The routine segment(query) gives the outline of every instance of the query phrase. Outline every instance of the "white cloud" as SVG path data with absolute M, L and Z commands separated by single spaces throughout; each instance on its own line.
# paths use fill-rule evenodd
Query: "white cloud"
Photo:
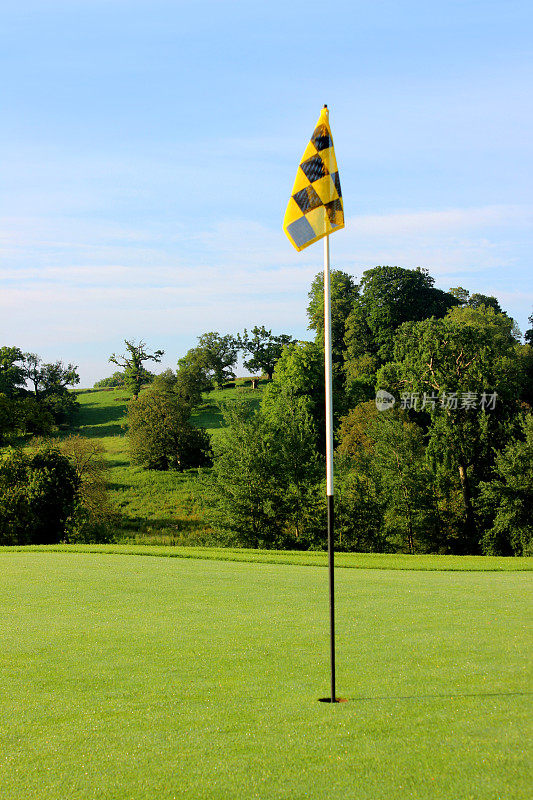
M 401 212 L 382 215 L 366 215 L 350 218 L 347 222 L 347 227 L 357 234 L 373 236 L 410 235 L 414 234 L 426 236 L 430 234 L 457 233 L 490 227 L 523 227 L 533 222 L 533 207 L 522 205 L 493 205 L 479 208 L 458 208 L 435 211 Z
M 292 249 L 281 231 L 244 219 L 223 219 L 192 234 L 166 221 L 138 227 L 81 219 L 11 218 L 4 226 L 4 250 L 0 275 L 0 338 L 28 349 L 55 348 L 56 356 L 76 360 L 75 347 L 92 348 L 91 364 L 100 351 L 103 369 L 108 353 L 126 337 L 167 338 L 181 347 L 176 357 L 194 344 L 196 336 L 207 330 L 235 331 L 258 323 L 306 337 L 307 294 L 311 280 L 322 268 L 322 248 L 318 245 L 298 254 Z M 461 282 L 470 289 L 496 294 L 510 311 L 527 317 L 531 294 L 524 275 L 508 292 L 508 275 L 519 274 L 520 255 L 525 254 L 532 210 L 529 206 L 495 205 L 486 207 L 369 215 L 347 219 L 347 228 L 331 238 L 332 265 L 357 275 L 378 264 L 427 267 L 444 288 Z
M 346 228 L 335 240 L 335 251 L 357 271 L 378 264 L 392 264 L 407 267 L 424 266 L 435 276 L 453 275 L 464 272 L 477 272 L 515 265 L 520 255 L 521 242 L 529 235 L 533 218 L 533 207 L 525 205 L 498 205 L 475 208 L 460 208 L 436 211 L 404 212 L 348 218 Z

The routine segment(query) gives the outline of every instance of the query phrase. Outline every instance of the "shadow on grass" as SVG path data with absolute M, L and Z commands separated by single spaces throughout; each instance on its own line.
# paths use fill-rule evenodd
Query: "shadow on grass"
M 225 427 L 224 419 L 221 411 L 219 407 L 215 405 L 211 405 L 209 406 L 204 406 L 199 413 L 193 416 L 192 420 L 195 426 L 204 428 L 215 429 Z
M 400 701 L 425 700 L 431 700 L 438 699 L 451 700 L 467 698 L 499 698 L 526 697 L 533 696 L 533 692 L 492 692 L 463 693 L 459 692 L 446 694 L 442 693 L 409 695 L 365 696 L 353 696 L 346 699 L 351 702 L 361 702 L 384 701 L 396 700 Z
M 107 462 L 108 468 L 128 467 L 131 466 L 131 462 L 122 458 L 115 459 L 111 457 L 108 457 Z
M 83 430 L 83 435 L 88 437 L 95 436 L 107 436 L 119 434 L 124 432 L 121 426 L 126 411 L 126 407 L 125 403 L 121 403 L 114 406 L 101 406 L 97 404 L 90 403 L 81 407 L 78 419 L 78 427 Z
M 114 425 L 104 425 L 80 429 L 80 434 L 87 438 L 99 438 L 115 436 L 119 436 L 123 437 L 126 433 L 126 429 L 122 428 L 120 424 Z

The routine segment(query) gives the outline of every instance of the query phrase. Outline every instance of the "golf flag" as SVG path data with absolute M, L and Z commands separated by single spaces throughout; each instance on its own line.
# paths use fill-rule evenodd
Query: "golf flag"
M 344 219 L 343 204 L 340 183 L 330 127 L 328 108 L 324 105 L 310 142 L 305 150 L 301 160 L 283 222 L 283 228 L 294 247 L 300 251 L 327 235 L 344 227 Z

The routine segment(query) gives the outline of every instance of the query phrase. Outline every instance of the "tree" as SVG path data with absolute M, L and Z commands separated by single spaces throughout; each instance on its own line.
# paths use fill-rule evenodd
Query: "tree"
M 493 473 L 490 481 L 481 483 L 481 505 L 489 521 L 482 539 L 482 548 L 484 553 L 490 555 L 506 555 L 533 556 L 533 416 L 530 414 L 522 418 L 520 436 L 511 440 L 502 451 L 496 453 Z
M 32 395 L 24 397 L 16 401 L 16 419 L 19 432 L 41 436 L 49 435 L 54 429 L 56 422 L 66 422 L 68 418 L 78 406 L 77 398 L 69 393 L 66 393 L 57 399 L 58 407 L 52 405 L 56 398 L 51 396 L 40 401 Z
M 178 399 L 167 393 L 150 390 L 136 401 L 128 405 L 128 426 L 129 444 L 132 461 L 148 469 L 162 470 L 175 469 L 180 471 L 194 467 L 210 466 L 211 460 L 211 449 L 209 436 L 205 430 L 193 427 L 190 422 L 190 406 L 180 403 Z
M 304 397 L 296 397 L 289 391 L 285 390 L 278 396 L 276 406 L 276 417 L 266 426 L 269 430 L 277 464 L 278 490 L 282 497 L 286 531 L 300 541 L 308 534 L 307 528 L 314 529 L 313 521 L 310 516 L 313 503 L 313 490 L 323 472 L 316 445 L 316 432 L 313 420 L 307 409 L 307 404 Z M 325 527 L 322 527 L 321 533 L 323 537 Z
M 249 355 L 243 362 L 245 367 L 250 370 L 256 372 L 266 373 L 271 381 L 274 368 L 282 353 L 285 346 L 294 341 L 290 335 L 282 334 L 275 336 L 263 326 L 255 326 L 251 331 L 251 336 L 245 328 L 243 335 L 237 337 L 238 347 Z
M 202 403 L 202 393 L 211 389 L 211 382 L 207 379 L 205 371 L 198 362 L 193 359 L 189 360 L 187 356 L 179 361 L 178 368 L 176 372 L 171 369 L 166 370 L 155 377 L 153 383 L 154 391 L 172 395 L 182 404 L 188 406 L 191 411 Z
M 345 332 L 347 389 L 351 392 L 371 384 L 379 367 L 393 358 L 394 333 L 405 321 L 426 319 L 433 316 L 440 318 L 459 301 L 450 294 L 435 288 L 433 279 L 425 269 L 413 270 L 387 266 L 378 266 L 364 273 L 361 282 L 361 293 L 354 303 L 353 308 L 346 322 Z
M 505 422 L 517 412 L 517 387 L 520 382 L 520 363 L 517 353 L 518 344 L 513 334 L 513 321 L 505 315 L 495 313 L 493 309 L 483 306 L 478 309 L 467 307 L 451 309 L 445 317 L 406 323 L 399 328 L 395 340 L 395 363 L 386 365 L 380 372 L 378 385 L 390 391 L 401 391 L 412 407 L 417 406 L 430 420 L 428 431 L 428 454 L 436 463 L 447 464 L 458 475 L 463 501 L 465 523 L 463 536 L 457 547 L 465 552 L 476 552 L 479 547 L 479 534 L 475 516 L 473 495 L 474 489 L 490 468 L 492 446 L 503 443 L 506 433 Z
M 264 435 L 264 417 L 260 414 L 254 413 L 247 403 L 237 403 L 223 407 L 226 427 L 215 443 L 213 476 L 216 506 L 213 512 L 216 523 L 236 533 L 240 545 L 252 547 L 274 547 L 282 536 L 283 525 L 282 502 L 273 468 L 273 458 L 277 458 L 269 438 Z
M 176 374 L 170 367 L 155 376 L 150 388 L 154 391 L 158 393 L 174 395 L 176 394 Z
M 33 386 L 34 397 L 41 409 L 48 411 L 56 424 L 64 424 L 68 422 L 78 407 L 78 401 L 74 394 L 70 393 L 67 387 L 79 384 L 80 380 L 77 366 L 70 363 L 65 366 L 62 361 L 51 363 L 44 363 L 40 357 L 33 353 L 25 353 L 23 366 L 25 380 Z M 30 413 L 28 417 L 32 420 L 38 420 L 40 415 L 35 413 Z M 39 432 L 45 432 L 42 425 L 38 421 Z
M 284 393 L 278 400 L 278 413 L 275 419 L 267 418 L 261 411 L 255 412 L 247 403 L 233 404 L 224 408 L 227 427 L 216 443 L 214 471 L 214 481 L 222 523 L 237 533 L 241 544 L 254 547 L 307 547 L 310 539 L 314 540 L 316 526 L 313 516 L 319 462 L 315 447 L 315 431 L 303 399 Z M 325 532 L 323 527 L 320 532 L 323 541 Z
M 47 446 L 30 455 L 11 449 L 0 455 L 0 545 L 52 544 L 62 541 L 68 536 L 68 529 L 74 513 L 78 497 L 79 482 L 74 468 L 57 449 Z
M 466 305 L 468 302 L 470 296 L 470 292 L 463 287 L 460 286 L 456 287 L 451 287 L 448 292 L 457 300 L 460 305 Z
M 350 314 L 359 295 L 359 287 L 352 276 L 340 270 L 332 269 L 330 275 L 331 309 L 332 348 L 333 362 L 337 364 L 343 364 L 345 346 L 344 341 L 346 321 Z M 316 331 L 316 341 L 323 351 L 324 343 L 324 276 L 321 271 L 314 278 L 308 295 L 309 299 L 309 304 L 307 309 L 310 329 Z
M 210 388 L 209 382 L 206 378 L 205 374 L 200 365 L 194 363 L 189 365 L 183 364 L 178 365 L 174 387 L 174 391 L 180 402 L 187 406 L 192 410 L 198 407 L 202 402 L 202 393 Z
M 521 349 L 521 353 L 523 365 L 524 380 L 521 389 L 521 399 L 526 408 L 533 409 L 533 313 L 529 318 L 532 327 L 526 331 L 524 337 L 525 343 Z
M 335 452 L 339 461 L 364 471 L 369 469 L 374 455 L 374 435 L 373 431 L 378 415 L 378 411 L 374 400 L 359 404 L 346 415 L 341 418 L 338 433 L 339 442 Z
M 373 427 L 375 468 L 379 472 L 385 510 L 384 526 L 390 540 L 400 543 L 402 549 L 409 553 L 433 551 L 442 545 L 436 499 L 432 486 L 432 475 L 426 463 L 423 431 L 400 411 L 388 410 L 379 414 Z
M 79 384 L 80 380 L 78 372 L 78 367 L 69 363 L 66 367 L 61 360 L 54 363 L 43 363 L 40 357 L 32 353 L 25 353 L 24 358 L 24 376 L 27 381 L 32 384 L 35 396 L 38 400 L 53 395 L 61 395 L 67 393 L 67 387 Z
M 344 470 L 351 478 L 352 490 L 366 488 L 374 499 L 365 512 L 374 509 L 374 519 L 382 518 L 382 534 L 374 533 L 374 548 L 398 547 L 410 553 L 439 549 L 442 537 L 439 531 L 436 499 L 432 486 L 432 476 L 426 464 L 423 431 L 409 419 L 407 413 L 399 409 L 391 409 L 384 412 L 378 412 L 374 401 L 359 405 L 342 419 L 339 432 L 339 443 L 336 454 Z M 360 495 L 356 494 L 356 500 L 360 501 Z
M 23 365 L 24 359 L 23 353 L 19 348 L 2 346 L 0 349 L 0 393 L 10 397 L 16 396 L 23 391 L 25 384 L 25 378 Z
M 362 472 L 356 469 L 346 467 L 345 462 L 336 466 L 335 487 L 335 523 L 336 549 L 360 552 L 385 552 L 391 548 L 388 544 L 385 529 L 383 498 L 376 474 L 372 471 Z
M 235 379 L 235 373 L 233 369 L 237 363 L 239 345 L 236 339 L 229 334 L 221 335 L 217 332 L 209 332 L 198 337 L 198 345 L 190 352 L 191 356 L 188 363 L 195 363 L 197 369 L 203 369 L 209 380 L 220 388 L 225 382 Z
M 114 352 L 109 358 L 109 361 L 124 369 L 124 383 L 127 389 L 131 392 L 134 399 L 138 397 L 143 384 L 151 377 L 150 373 L 143 366 L 145 362 L 149 361 L 160 362 L 164 352 L 163 350 L 157 350 L 150 354 L 146 349 L 146 343 L 141 339 L 137 345 L 134 340 L 124 340 L 126 347 L 126 353 L 118 357 Z
M 504 313 L 496 297 L 494 296 L 489 296 L 479 293 L 473 293 L 470 297 L 468 304 L 471 308 L 478 309 L 484 306 L 488 308 L 492 308 L 496 313 Z
M 15 435 L 18 424 L 18 410 L 16 401 L 4 394 L 0 394 L 0 447 L 4 445 Z
M 212 376 L 213 374 L 206 362 L 205 354 L 198 348 L 192 348 L 183 357 L 178 360 L 178 367 L 176 377 L 180 375 L 178 380 L 184 387 L 188 387 L 187 391 L 197 398 L 201 397 L 202 393 L 212 391 L 214 387 Z
M 288 393 L 294 397 L 303 399 L 307 411 L 313 420 L 315 427 L 317 443 L 321 443 L 321 449 L 325 450 L 324 367 L 324 356 L 319 346 L 313 342 L 296 342 L 286 346 L 274 369 L 272 382 L 268 384 L 263 393 L 261 407 L 265 417 L 274 423 L 279 412 L 278 404 L 283 394 Z M 338 410 L 339 405 L 334 402 L 334 409 Z
M 533 313 L 529 316 L 528 320 L 532 327 L 526 331 L 524 336 L 525 342 L 533 347 Z
M 0 413 L 0 439 L 6 440 L 21 433 L 30 433 L 45 434 L 50 433 L 54 425 L 67 423 L 78 407 L 77 397 L 67 388 L 79 383 L 78 368 L 72 364 L 65 365 L 60 361 L 45 364 L 40 357 L 33 353 L 23 354 L 19 348 L 3 347 L 0 351 L 0 395 L 4 396 Z M 32 389 L 26 388 L 28 383 Z
M 449 293 L 458 300 L 461 305 L 477 309 L 483 306 L 490 307 L 497 313 L 504 313 L 496 297 L 492 296 L 488 296 L 480 293 L 475 293 L 471 295 L 470 292 L 462 287 L 457 287 L 453 288 L 450 288 Z

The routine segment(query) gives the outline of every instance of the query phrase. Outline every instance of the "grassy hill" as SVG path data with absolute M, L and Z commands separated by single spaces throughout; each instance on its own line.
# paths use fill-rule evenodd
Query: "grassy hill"
M 525 800 L 530 797 L 531 735 L 531 572 L 352 569 L 337 570 L 337 688 L 345 703 L 333 705 L 317 702 L 329 689 L 327 569 L 295 563 L 262 564 L 192 558 L 135 557 L 113 547 L 109 553 L 74 552 L 68 548 L 0 552 L 0 616 L 3 621 L 0 681 L 6 699 L 0 731 L 0 797 L 12 800 L 84 800 L 101 797 L 116 800 L 225 800 L 233 798 L 340 800 L 458 800 Z M 346 555 L 347 562 L 362 566 L 366 556 Z M 419 557 L 437 566 L 445 557 Z M 384 556 L 382 565 L 396 563 L 398 556 Z
M 74 432 L 96 439 L 103 445 L 109 469 L 107 475 L 111 500 L 121 516 L 121 522 L 115 533 L 121 540 L 135 543 L 172 544 L 212 544 L 214 535 L 205 515 L 206 499 L 200 474 L 196 469 L 184 472 L 145 470 L 130 463 L 126 430 L 126 417 L 129 394 L 123 389 L 82 392 L 77 392 L 80 408 Z M 204 402 L 192 419 L 194 423 L 204 428 L 215 438 L 224 425 L 219 403 L 242 398 L 254 405 L 260 405 L 261 383 L 257 390 L 251 390 L 249 381 L 241 380 L 232 388 L 214 391 L 206 395 Z

